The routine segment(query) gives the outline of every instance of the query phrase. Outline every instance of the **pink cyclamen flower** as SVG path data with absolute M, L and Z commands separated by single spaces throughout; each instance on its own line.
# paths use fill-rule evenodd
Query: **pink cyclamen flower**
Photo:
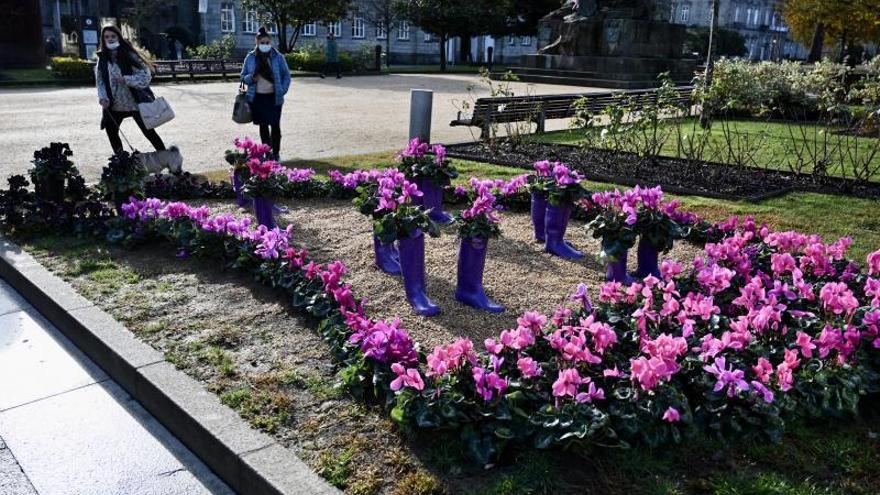
M 716 357 L 713 365 L 705 365 L 703 369 L 716 377 L 717 381 L 713 391 L 718 392 L 727 389 L 727 395 L 731 397 L 735 396 L 738 391 L 749 391 L 749 385 L 744 379 L 744 372 L 741 370 L 736 370 L 731 366 L 727 366 L 725 357 Z
M 522 357 L 517 362 L 517 366 L 520 371 L 524 377 L 528 378 L 532 378 L 540 376 L 542 372 L 540 365 L 533 359 L 529 357 Z
M 820 292 L 820 298 L 825 309 L 830 311 L 837 315 L 852 313 L 859 305 L 853 294 L 849 289 L 847 285 L 843 283 L 827 283 L 822 288 Z
M 872 253 L 867 256 L 867 261 L 870 275 L 880 275 L 880 250 L 879 250 Z
M 665 412 L 662 419 L 670 423 L 680 422 L 680 414 L 678 410 L 670 406 Z
M 407 387 L 413 388 L 420 391 L 424 389 L 424 383 L 417 369 L 407 369 L 399 363 L 395 363 L 391 365 L 392 371 L 396 373 L 397 377 L 391 382 L 390 387 L 392 391 L 398 391 L 402 388 Z
M 598 400 L 605 400 L 605 394 L 603 388 L 599 388 L 591 381 L 588 386 L 587 392 L 581 392 L 576 395 L 575 400 L 578 403 L 591 403 Z M 588 377 L 584 381 L 590 380 Z
M 811 337 L 807 334 L 799 330 L 796 335 L 796 343 L 800 349 L 802 355 L 807 358 L 812 358 L 812 350 L 816 349 L 816 345 L 812 343 Z
M 583 381 L 576 369 L 571 368 L 569 369 L 564 369 L 559 372 L 557 380 L 552 384 L 552 392 L 555 397 L 562 397 L 569 396 L 573 398 L 576 397 L 578 387 Z
M 580 302 L 583 306 L 585 313 L 592 313 L 592 302 L 588 293 L 586 284 L 582 283 L 578 285 L 576 292 L 569 297 L 569 300 L 576 302 Z

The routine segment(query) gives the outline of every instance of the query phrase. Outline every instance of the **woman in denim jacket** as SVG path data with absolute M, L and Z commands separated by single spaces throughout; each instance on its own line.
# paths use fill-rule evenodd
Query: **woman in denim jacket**
M 263 143 L 271 146 L 274 160 L 280 160 L 280 146 L 281 142 L 280 119 L 285 96 L 289 89 L 291 80 L 288 65 L 283 55 L 272 46 L 272 38 L 263 26 L 256 35 L 257 47 L 245 57 L 241 75 L 241 81 L 248 86 L 247 93 L 247 98 L 252 108 L 253 123 L 259 126 L 261 139 Z

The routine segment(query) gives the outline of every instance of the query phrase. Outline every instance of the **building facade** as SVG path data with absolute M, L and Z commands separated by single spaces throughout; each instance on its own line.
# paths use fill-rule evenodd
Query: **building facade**
M 329 30 L 334 32 L 340 50 L 352 52 L 364 49 L 374 50 L 376 46 L 381 46 L 390 64 L 438 64 L 440 60 L 439 39 L 403 20 L 387 30 L 383 25 L 369 22 L 365 2 L 354 0 L 349 14 L 344 20 L 330 24 L 314 23 L 304 26 L 296 46 L 312 43 L 323 45 Z M 236 54 L 241 55 L 253 48 L 255 34 L 262 24 L 272 31 L 276 27 L 265 24 L 265 16 L 256 11 L 243 9 L 239 0 L 208 0 L 206 12 L 200 15 L 203 28 L 202 37 L 207 44 L 231 35 L 235 40 Z M 454 39 L 447 44 L 447 60 L 451 63 L 484 63 L 491 52 L 493 61 L 500 63 L 516 62 L 521 54 L 532 53 L 536 50 L 534 37 L 507 37 L 497 39 L 490 37 L 476 37 L 468 40 Z M 390 51 L 386 48 L 390 37 Z
M 791 39 L 788 27 L 785 26 L 781 12 L 782 0 L 719 0 L 719 16 L 718 23 L 720 27 L 738 31 L 745 39 L 747 52 L 746 59 L 755 60 L 805 59 L 809 53 L 805 47 Z M 671 0 L 669 4 L 669 21 L 690 26 L 709 26 L 711 19 L 711 0 Z

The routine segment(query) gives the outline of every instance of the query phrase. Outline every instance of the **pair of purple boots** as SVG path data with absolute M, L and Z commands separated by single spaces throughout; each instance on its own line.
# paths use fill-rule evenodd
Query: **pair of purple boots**
M 627 270 L 628 255 L 629 251 L 625 251 L 620 255 L 616 261 L 608 264 L 606 275 L 606 280 L 614 282 L 620 282 L 626 285 L 629 285 L 638 279 L 643 279 L 649 275 L 660 278 L 660 272 L 658 264 L 659 254 L 658 250 L 648 241 L 643 236 L 638 243 L 637 252 L 637 269 L 635 273 L 635 278 L 630 275 Z
M 557 207 L 549 204 L 545 194 L 534 192 L 531 195 L 531 216 L 536 241 L 544 243 L 546 252 L 567 259 L 577 260 L 583 258 L 584 254 L 573 247 L 564 240 L 572 209 L 571 205 Z
M 391 275 L 403 275 L 406 296 L 415 313 L 424 316 L 434 316 L 440 313 L 440 308 L 427 297 L 424 245 L 424 234 L 418 231 L 415 236 L 398 240 L 396 244 L 383 244 L 374 235 L 373 242 L 377 266 L 384 272 Z M 475 308 L 494 313 L 504 312 L 504 308 L 488 298 L 483 287 L 483 276 L 488 245 L 485 239 L 462 239 L 460 248 L 455 299 L 462 303 Z
M 373 240 L 376 266 L 387 274 L 395 276 L 403 275 L 406 298 L 416 314 L 429 317 L 440 313 L 440 307 L 431 301 L 427 295 L 425 264 L 424 235 L 421 231 L 416 231 L 415 236 L 399 240 L 393 244 L 384 244 L 374 235 Z

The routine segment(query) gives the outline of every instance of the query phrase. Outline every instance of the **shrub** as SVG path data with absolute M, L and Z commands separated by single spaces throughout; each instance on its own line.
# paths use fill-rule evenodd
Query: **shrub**
M 233 51 L 236 43 L 234 37 L 230 35 L 226 35 L 221 39 L 215 41 L 208 45 L 200 45 L 186 48 L 186 54 L 188 58 L 203 59 L 210 59 L 227 60 L 232 58 Z
M 314 43 L 309 43 L 292 52 L 285 55 L 288 65 L 291 70 L 310 72 L 322 72 L 325 62 L 324 50 L 322 46 Z M 357 68 L 352 55 L 347 52 L 339 52 L 339 61 L 342 72 L 353 72 L 362 70 Z
M 94 77 L 93 66 L 89 61 L 82 59 L 70 57 L 53 57 L 50 61 L 50 67 L 55 76 L 65 80 L 73 80 L 78 81 L 93 80 Z
M 813 112 L 826 110 L 845 100 L 846 92 L 843 82 L 848 68 L 826 60 L 816 64 L 811 71 L 805 72 L 799 63 L 790 61 L 778 63 L 766 61 L 755 64 L 744 60 L 720 59 L 716 65 L 712 85 L 707 88 L 703 76 L 697 77 L 695 94 L 708 108 L 756 117 L 787 115 L 793 112 Z

